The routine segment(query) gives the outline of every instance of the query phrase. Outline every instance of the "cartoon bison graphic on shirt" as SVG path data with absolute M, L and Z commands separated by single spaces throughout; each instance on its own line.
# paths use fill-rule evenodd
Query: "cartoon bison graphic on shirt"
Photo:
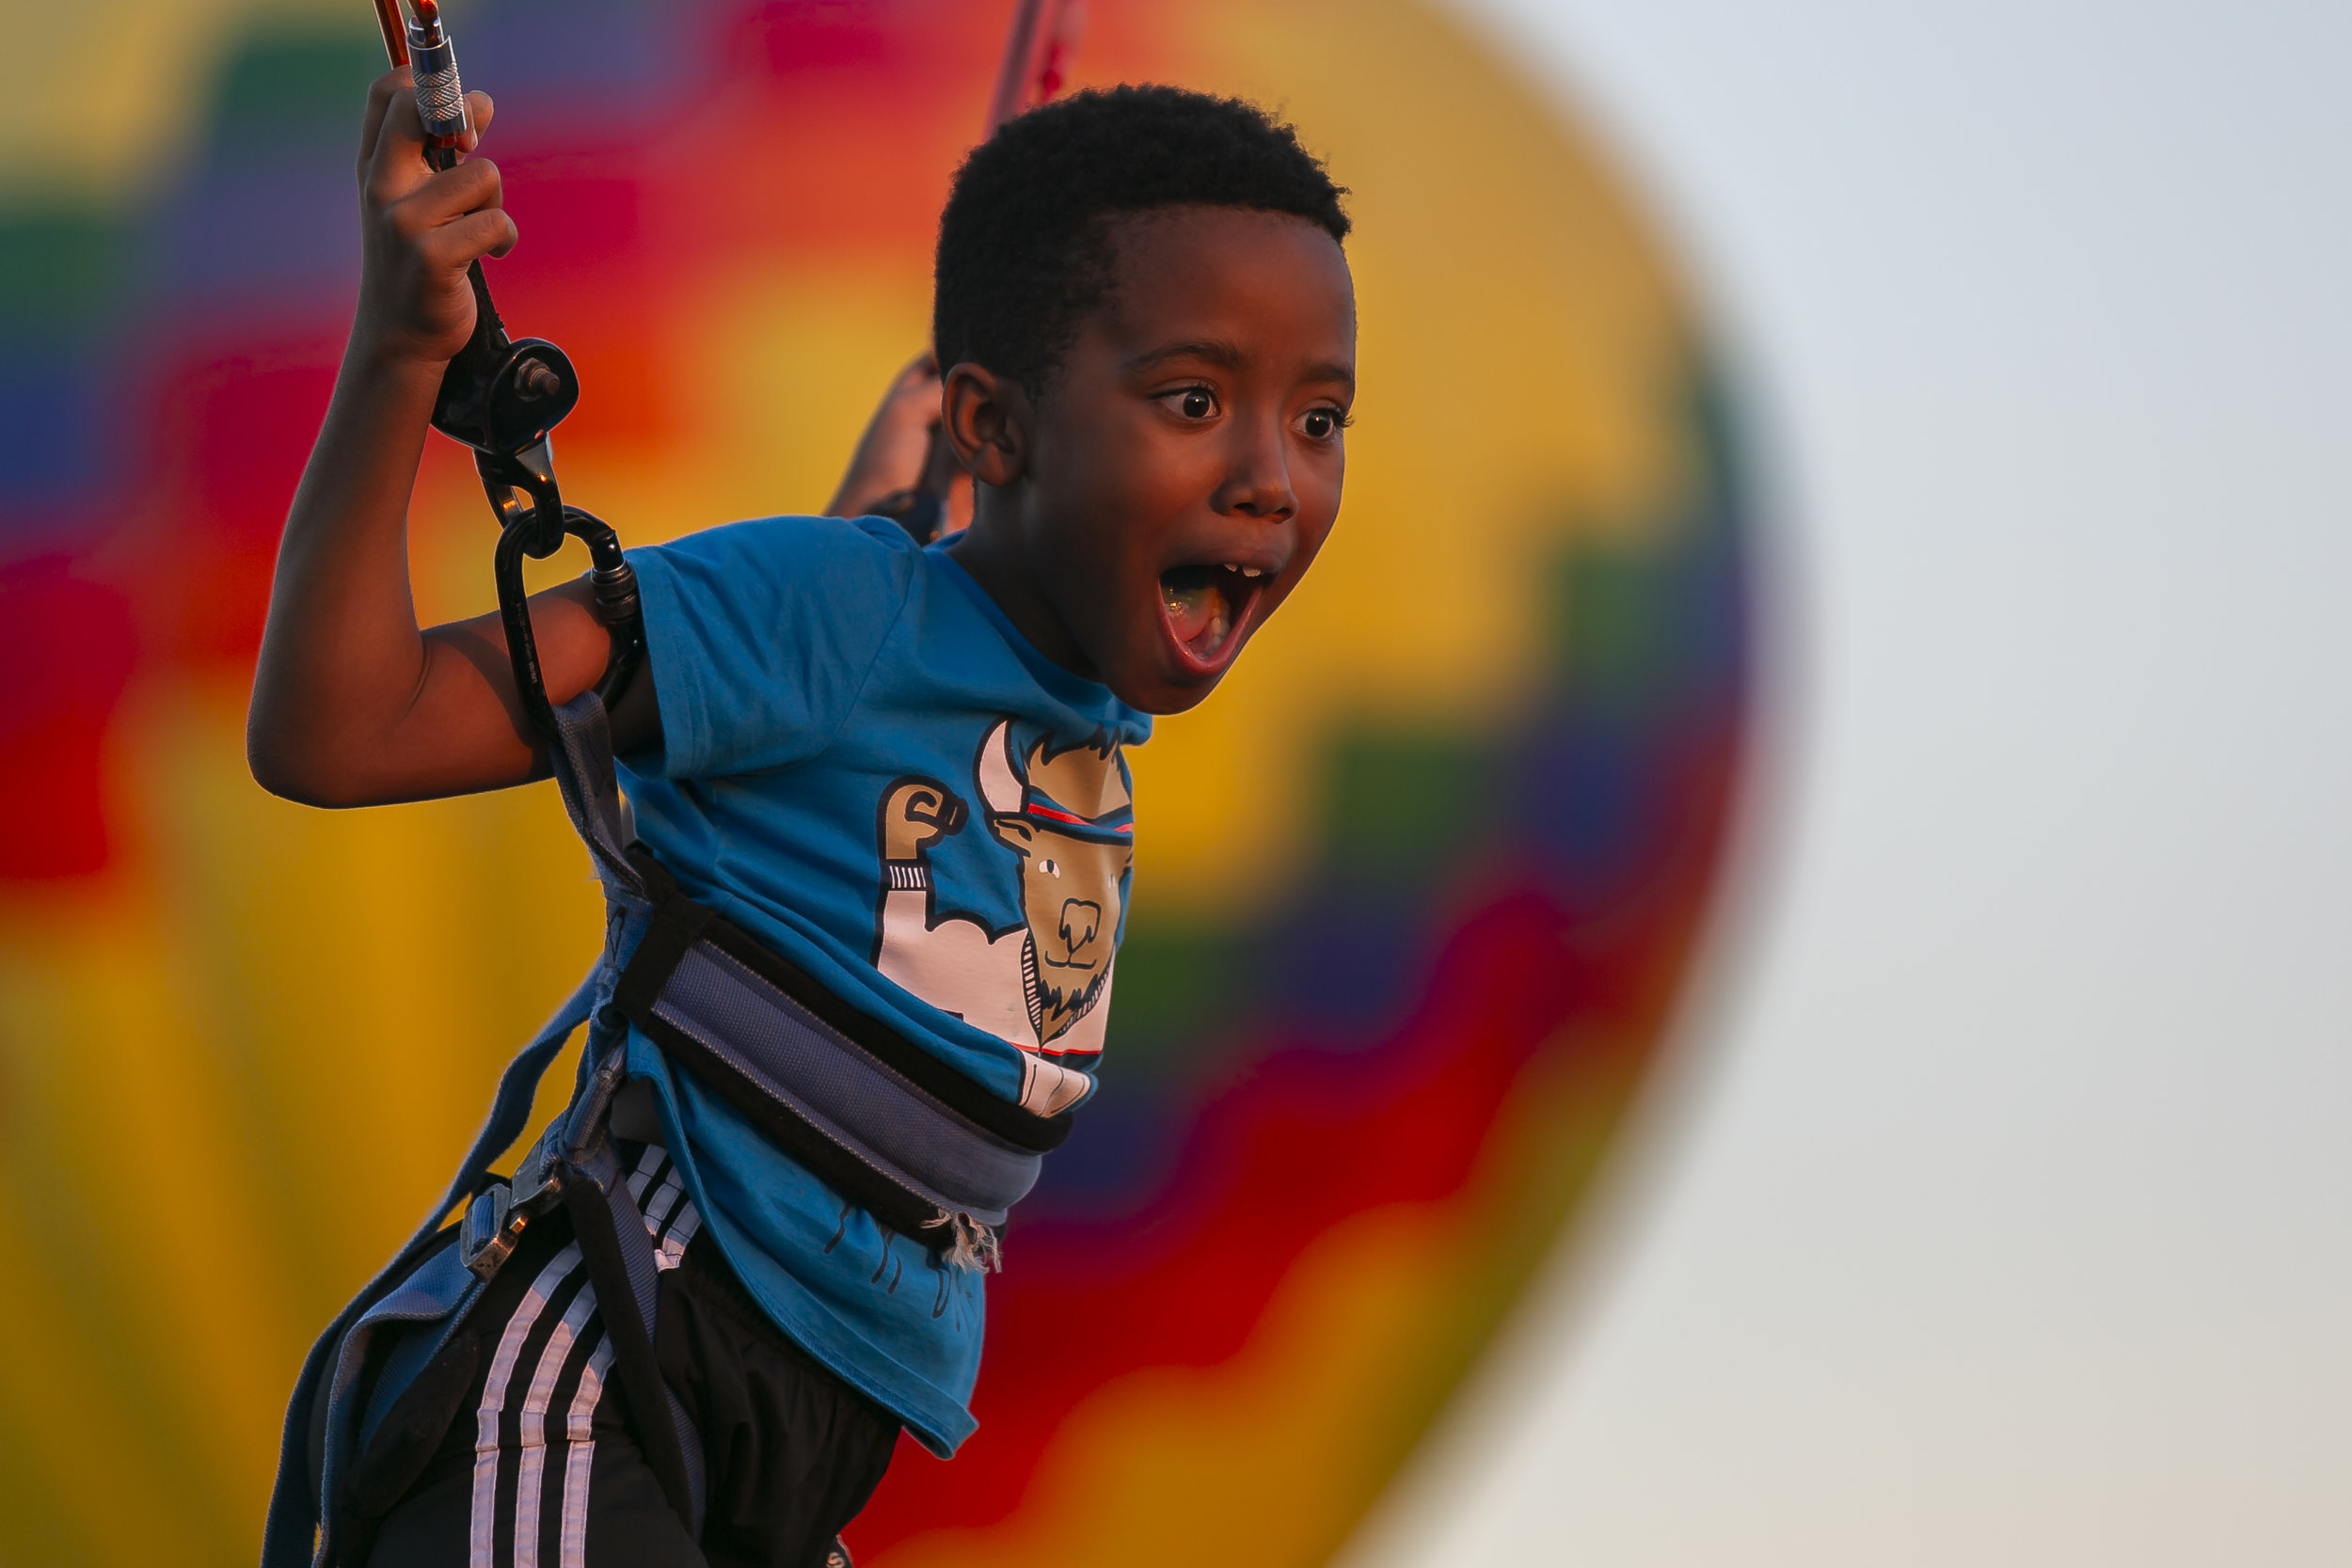
M 1050 1116 L 1081 1100 L 1091 1084 L 1084 1069 L 1102 1050 L 1124 877 L 1132 861 L 1133 821 L 1128 780 L 1115 743 L 1050 752 L 1042 740 L 1021 757 L 1011 744 L 1009 720 L 991 728 L 975 759 L 975 783 L 991 836 L 1019 857 L 1021 924 L 999 931 L 969 913 L 939 911 L 928 858 L 929 846 L 966 826 L 967 807 L 955 792 L 933 779 L 906 777 L 892 784 L 880 802 L 878 824 L 883 876 L 877 913 L 875 967 L 909 992 L 1024 1049 L 1023 1105 Z

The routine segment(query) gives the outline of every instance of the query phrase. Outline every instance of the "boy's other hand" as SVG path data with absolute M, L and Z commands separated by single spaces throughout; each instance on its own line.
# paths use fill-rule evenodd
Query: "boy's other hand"
M 935 460 L 933 436 L 941 421 L 941 379 L 935 359 L 928 352 L 906 365 L 885 391 L 824 515 L 846 518 L 881 513 L 896 515 L 897 507 L 926 476 L 926 465 Z M 945 453 L 946 474 L 930 476 L 947 495 L 949 515 L 945 531 L 955 531 L 969 520 L 969 484 L 950 451 Z
M 362 281 L 354 334 L 370 357 L 385 363 L 445 364 L 463 346 L 474 327 L 475 307 L 466 270 L 476 259 L 506 255 L 517 239 L 516 227 L 501 208 L 502 185 L 495 163 L 470 156 L 453 168 L 437 172 L 424 162 L 422 132 L 406 68 L 381 75 L 370 88 L 358 163 L 362 212 Z M 494 115 L 494 105 L 485 94 L 468 93 L 474 132 L 462 150 L 470 154 Z

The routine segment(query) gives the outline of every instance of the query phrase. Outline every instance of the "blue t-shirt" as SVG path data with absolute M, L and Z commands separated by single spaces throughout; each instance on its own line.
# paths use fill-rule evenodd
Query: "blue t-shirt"
M 1132 841 L 1130 779 L 1120 748 L 1148 739 L 1150 718 L 1039 655 L 944 549 L 919 549 L 895 522 L 790 517 L 735 524 L 628 554 L 638 575 L 662 734 L 660 747 L 621 761 L 639 836 L 689 893 L 773 948 L 839 997 L 1006 1099 L 1052 1116 L 1087 1096 L 1108 1010 L 1113 955 L 1124 926 Z M 984 1315 L 980 1275 L 934 1263 L 921 1243 L 882 1231 L 632 1030 L 628 1071 L 652 1080 L 672 1154 L 728 1262 L 782 1331 L 944 1456 L 968 1436 Z

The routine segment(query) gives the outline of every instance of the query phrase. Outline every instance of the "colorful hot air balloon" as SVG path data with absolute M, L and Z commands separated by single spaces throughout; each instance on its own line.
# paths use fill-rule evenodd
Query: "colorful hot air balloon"
M 1578 1208 L 1666 1038 L 1723 865 L 1750 696 L 1751 528 L 1716 362 L 1680 277 L 1591 138 L 1448 15 L 1418 0 L 1092 0 L 1069 86 L 1150 79 L 1241 93 L 1281 109 L 1353 191 L 1363 379 L 1344 515 L 1315 576 L 1211 703 L 1137 751 L 1135 897 L 1100 1095 L 1009 1233 L 971 1444 L 947 1465 L 908 1447 L 851 1541 L 867 1565 L 1323 1561 L 1406 1455 Z M 271 800 L 246 774 L 239 731 L 278 525 L 331 381 L 357 276 L 350 159 L 359 101 L 381 47 L 355 0 L 290 0 L 216 38 L 217 14 L 144 0 L 56 8 L 51 49 L 10 53 L 6 128 L 35 167 L 0 187 L 0 662 L 16 690 L 0 713 L 0 1240 L 13 1260 L 0 1329 L 0 1560 L 240 1563 L 252 1555 L 284 1395 L 309 1338 L 405 1231 L 462 1148 L 498 1067 L 595 948 L 598 901 L 549 790 L 335 816 Z M 926 336 L 929 244 L 948 172 L 984 118 L 1009 5 L 479 0 L 458 10 L 468 79 L 500 102 L 492 140 L 523 242 L 491 275 L 507 316 L 572 354 L 586 395 L 560 436 L 567 494 L 642 544 L 730 518 L 820 506 L 876 393 Z M 464 454 L 436 440 L 415 505 L 414 574 L 429 618 L 487 608 L 490 530 Z

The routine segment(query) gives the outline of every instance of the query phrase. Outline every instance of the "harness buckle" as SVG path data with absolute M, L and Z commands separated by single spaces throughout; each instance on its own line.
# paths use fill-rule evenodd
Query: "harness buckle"
M 468 1206 L 461 1220 L 458 1245 L 460 1260 L 468 1270 L 485 1281 L 493 1277 L 516 1247 L 529 1220 L 551 1208 L 561 1196 L 564 1183 L 562 1162 L 550 1148 L 561 1135 L 561 1119 L 527 1151 L 511 1180 L 495 1180 Z

